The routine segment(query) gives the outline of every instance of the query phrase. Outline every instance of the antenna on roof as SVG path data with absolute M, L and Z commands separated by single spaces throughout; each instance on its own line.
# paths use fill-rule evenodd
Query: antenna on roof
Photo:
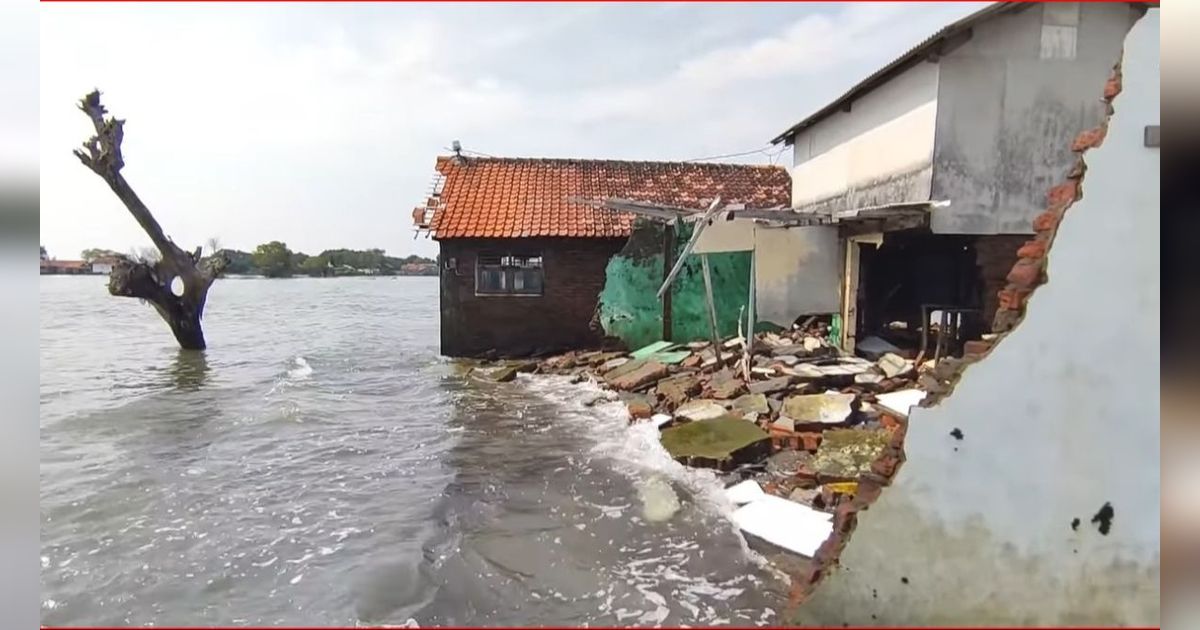
M 456 157 L 461 157 L 462 146 L 459 140 L 454 140 L 452 143 L 452 149 L 455 153 Z

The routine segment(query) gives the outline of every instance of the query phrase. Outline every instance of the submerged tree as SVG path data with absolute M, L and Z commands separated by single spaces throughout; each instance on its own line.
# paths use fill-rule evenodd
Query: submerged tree
M 74 152 L 81 162 L 104 180 L 147 234 L 160 255 L 157 261 L 138 260 L 121 255 L 110 274 L 108 289 L 113 296 L 136 297 L 150 303 L 169 326 L 180 346 L 185 349 L 204 349 L 206 344 L 201 326 L 201 320 L 208 290 L 215 279 L 221 275 L 228 262 L 222 253 L 202 259 L 202 250 L 198 246 L 193 253 L 184 251 L 169 238 L 120 172 L 124 165 L 121 149 L 124 120 L 104 116 L 108 113 L 101 103 L 99 91 L 93 91 L 80 100 L 79 107 L 92 121 L 96 133 Z

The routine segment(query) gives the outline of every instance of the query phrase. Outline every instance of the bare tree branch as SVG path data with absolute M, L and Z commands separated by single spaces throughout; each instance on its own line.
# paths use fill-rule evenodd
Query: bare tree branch
M 113 296 L 136 297 L 151 303 L 170 327 L 180 345 L 187 349 L 204 349 L 205 342 L 200 324 L 208 290 L 214 280 L 220 276 L 229 262 L 220 251 L 202 260 L 202 249 L 198 246 L 194 252 L 187 252 L 175 244 L 165 233 L 146 205 L 140 199 L 121 173 L 124 163 L 121 149 L 124 121 L 105 116 L 108 112 L 101 103 L 99 90 L 94 90 L 81 99 L 78 106 L 92 121 L 95 134 L 73 152 L 80 161 L 105 181 L 150 238 L 161 256 L 157 261 L 137 260 L 124 256 L 110 273 L 109 291 Z M 170 287 L 176 277 L 182 279 L 184 290 L 181 296 L 175 296 Z

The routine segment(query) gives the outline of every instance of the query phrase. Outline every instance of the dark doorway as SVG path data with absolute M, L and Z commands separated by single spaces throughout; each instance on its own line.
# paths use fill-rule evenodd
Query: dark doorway
M 875 335 L 901 349 L 901 354 L 916 358 L 925 343 L 925 358 L 933 358 L 939 331 L 946 331 L 942 356 L 961 356 L 963 341 L 980 338 L 986 330 L 983 313 L 983 284 L 974 246 L 975 237 L 931 234 L 925 231 L 913 230 L 886 234 L 882 246 L 861 245 L 857 305 L 856 340 L 861 341 Z

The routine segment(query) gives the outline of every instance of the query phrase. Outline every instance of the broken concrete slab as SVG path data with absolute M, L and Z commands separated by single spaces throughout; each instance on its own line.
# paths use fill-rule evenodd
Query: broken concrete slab
M 707 399 L 697 399 L 685 403 L 675 410 L 675 416 L 687 419 L 694 422 L 718 418 L 727 414 L 726 408 L 722 405 L 713 400 Z
M 884 380 L 884 376 L 880 374 L 871 372 L 863 372 L 854 376 L 854 380 L 855 384 L 864 385 L 877 385 Z
M 807 354 L 808 351 L 804 345 L 805 344 L 790 344 L 788 345 L 775 347 L 770 350 L 771 355 L 776 357 L 786 355 L 800 355 Z
M 606 382 L 612 387 L 619 390 L 633 390 L 660 380 L 669 374 L 669 367 L 656 361 L 647 361 L 632 370 L 616 376 L 606 376 Z M 623 370 L 624 366 L 614 371 Z
M 493 381 L 502 383 L 506 382 L 510 382 L 514 380 L 518 372 L 518 366 L 511 365 L 509 366 L 504 366 L 491 370 L 486 373 L 487 378 Z
M 809 558 L 813 557 L 822 544 L 831 536 L 833 529 L 832 515 L 820 512 L 800 503 L 771 495 L 765 495 L 733 511 L 732 520 L 743 532 L 776 546 Z
M 796 488 L 787 496 L 788 500 L 810 506 L 812 506 L 815 500 L 821 493 L 820 488 Z
M 770 439 L 766 433 L 753 424 L 732 416 L 725 416 L 717 418 L 693 422 L 664 430 L 661 435 L 662 445 L 673 458 L 687 465 L 716 468 L 726 470 L 743 463 L 764 458 L 770 451 Z
M 786 449 L 778 452 L 768 458 L 766 464 L 767 472 L 775 476 L 788 477 L 792 476 L 801 468 L 809 464 L 812 459 L 812 454 L 799 450 Z
M 817 474 L 833 480 L 853 480 L 870 471 L 872 463 L 880 456 L 890 441 L 890 432 L 885 430 L 843 429 L 833 429 L 825 432 L 820 446 L 810 466 Z
M 677 345 L 672 342 L 666 341 L 658 341 L 638 349 L 630 353 L 629 356 L 634 359 L 645 359 L 654 354 L 672 349 Z
M 877 360 L 887 353 L 900 353 L 901 349 L 878 336 L 870 336 L 860 341 L 856 341 L 854 349 L 856 353 L 873 361 Z
M 777 429 L 781 431 L 791 432 L 795 432 L 795 422 L 792 418 L 782 415 L 780 415 L 776 420 L 771 423 L 770 427 L 773 429 Z
M 660 380 L 657 385 L 657 393 L 672 407 L 677 407 L 688 401 L 692 396 L 698 394 L 700 390 L 700 383 L 697 377 L 687 374 L 683 374 Z
M 599 374 L 604 374 L 613 370 L 631 361 L 631 359 L 621 356 L 623 357 L 616 357 L 606 361 L 598 369 Z
M 658 362 L 669 365 L 679 364 L 694 354 L 689 350 L 679 350 L 677 351 L 666 351 L 653 354 L 649 358 Z
M 746 389 L 743 381 L 735 376 L 731 370 L 727 369 L 723 369 L 715 374 L 714 374 L 708 385 L 713 398 L 722 399 L 733 399 Z
M 917 406 L 926 397 L 926 392 L 918 389 L 906 389 L 884 394 L 881 394 L 876 397 L 875 405 L 889 412 L 902 418 L 907 418 L 911 408 Z
M 732 402 L 732 411 L 744 417 L 747 414 L 765 414 L 769 413 L 770 409 L 765 395 L 761 393 L 751 393 L 740 396 Z
M 764 496 L 765 494 L 760 485 L 753 480 L 749 479 L 725 488 L 724 493 L 726 498 L 735 505 L 743 505 Z
M 913 369 L 913 362 L 902 357 L 894 353 L 887 353 L 880 358 L 877 364 L 887 378 L 893 378 L 905 374 Z
M 769 394 L 787 390 L 793 380 L 790 376 L 783 376 L 764 381 L 757 381 L 753 382 L 748 385 L 748 391 L 752 394 Z
M 850 394 L 826 393 L 824 394 L 798 395 L 790 396 L 784 400 L 781 415 L 794 420 L 797 427 L 838 425 L 847 421 L 852 411 L 852 406 L 855 396 Z M 805 430 L 805 428 L 797 428 L 793 430 Z
M 666 425 L 671 423 L 674 418 L 669 414 L 655 414 L 651 416 L 649 421 L 654 424 L 657 428 L 662 429 Z

